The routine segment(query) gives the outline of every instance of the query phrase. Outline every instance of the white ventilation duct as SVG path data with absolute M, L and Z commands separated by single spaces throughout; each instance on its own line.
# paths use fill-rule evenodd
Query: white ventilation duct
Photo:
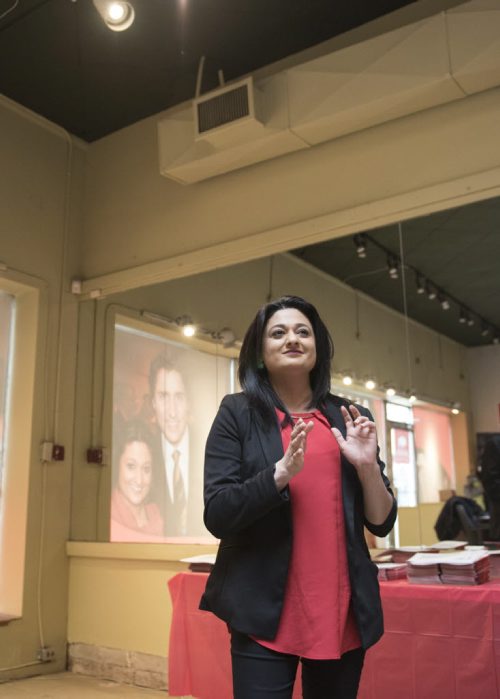
M 158 123 L 160 174 L 182 183 L 192 183 L 267 160 L 397 118 L 500 85 L 500 0 L 475 0 L 425 20 L 417 22 L 327 55 L 254 83 L 251 78 L 230 84 L 202 96 L 186 107 L 174 110 Z

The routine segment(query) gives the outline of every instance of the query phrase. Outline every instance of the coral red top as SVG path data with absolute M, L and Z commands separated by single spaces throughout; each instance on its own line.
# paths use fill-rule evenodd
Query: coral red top
M 313 420 L 314 426 L 308 436 L 303 470 L 292 479 L 289 483 L 293 526 L 293 546 L 283 608 L 277 635 L 273 641 L 254 639 L 262 645 L 277 651 L 312 659 L 337 659 L 344 653 L 361 645 L 350 603 L 350 586 L 348 573 L 342 496 L 340 451 L 327 419 L 319 410 L 298 415 L 307 422 Z M 290 440 L 291 426 L 287 424 L 282 430 L 283 449 L 287 448 Z M 280 423 L 285 415 L 277 410 Z

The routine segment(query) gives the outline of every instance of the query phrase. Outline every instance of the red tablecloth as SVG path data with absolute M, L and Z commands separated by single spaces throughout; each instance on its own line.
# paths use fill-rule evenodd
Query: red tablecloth
M 380 642 L 368 651 L 358 699 L 500 699 L 500 584 L 496 582 L 474 587 L 434 585 L 411 585 L 404 581 L 381 583 L 386 632 Z M 173 696 L 191 695 L 200 699 L 232 699 L 229 641 L 226 625 L 210 613 L 198 611 L 198 604 L 207 579 L 207 574 L 186 572 L 177 575 L 168 582 L 173 605 L 169 658 L 169 693 Z M 300 697 L 300 687 L 296 686 L 294 697 Z

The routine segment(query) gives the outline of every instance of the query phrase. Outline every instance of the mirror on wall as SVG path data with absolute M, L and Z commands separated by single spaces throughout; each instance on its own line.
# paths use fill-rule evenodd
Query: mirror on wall
M 82 302 L 81 329 L 82 343 L 88 342 L 88 328 L 95 327 L 93 351 L 79 362 L 79 390 L 83 415 L 77 437 L 83 446 L 92 439 L 91 428 L 85 428 L 85 414 L 100 412 L 87 401 L 102 406 L 102 441 L 117 449 L 119 429 L 117 415 L 129 421 L 143 421 L 158 435 L 160 401 L 151 380 L 151 363 L 162 354 L 170 364 L 163 370 L 163 402 L 185 399 L 190 431 L 197 437 L 189 447 L 189 459 L 200 464 L 193 488 L 200 490 L 203 444 L 212 414 L 225 392 L 235 390 L 235 364 L 240 340 L 258 307 L 269 299 L 289 292 L 309 298 L 318 308 L 333 336 L 335 347 L 332 382 L 333 391 L 369 406 L 376 419 L 382 455 L 398 492 L 401 512 L 393 540 L 369 542 L 375 546 L 432 544 L 436 539 L 434 524 L 445 500 L 455 493 L 463 494 L 468 474 L 475 469 L 474 422 L 467 379 L 469 352 L 500 341 L 499 276 L 497 270 L 500 253 L 500 199 L 492 199 L 371 230 L 205 273 L 124 292 L 100 300 Z M 95 494 L 96 522 L 76 503 L 72 536 L 108 540 L 110 505 L 120 477 L 116 460 L 111 474 L 99 478 L 83 468 L 76 470 L 75 486 Z M 206 532 L 196 527 L 173 532 L 163 523 L 154 536 L 202 540 Z M 167 367 L 182 363 L 177 386 L 169 386 L 177 375 Z M 147 491 L 148 485 L 129 485 L 129 491 Z M 196 330 L 189 338 L 182 331 L 192 323 Z M 153 494 L 145 499 L 158 505 L 161 496 Z M 148 449 L 141 457 L 148 470 Z M 164 436 L 163 449 L 173 452 Z M 167 477 L 173 483 L 173 468 Z M 89 399 L 89 384 L 94 387 Z

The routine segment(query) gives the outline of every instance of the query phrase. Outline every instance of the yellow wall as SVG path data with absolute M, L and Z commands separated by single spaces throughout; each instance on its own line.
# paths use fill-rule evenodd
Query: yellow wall
M 79 222 L 81 218 L 82 175 L 85 153 L 77 144 L 69 141 L 61 131 L 0 98 L 0 151 L 2 155 L 2 177 L 0 187 L 0 256 L 7 269 L 2 275 L 6 280 L 19 282 L 39 291 L 39 305 L 34 317 L 38 329 L 34 339 L 28 334 L 18 341 L 28 343 L 36 352 L 34 371 L 34 392 L 26 396 L 25 413 L 33 409 L 30 431 L 17 438 L 29 441 L 21 462 L 10 464 L 10 468 L 27 469 L 29 476 L 27 512 L 19 528 L 26 522 L 27 540 L 18 542 L 25 561 L 22 618 L 0 628 L 0 676 L 52 671 L 65 667 L 68 569 L 64 546 L 69 531 L 72 436 L 73 430 L 73 386 L 75 371 L 77 302 L 67 292 L 70 277 L 78 270 L 79 248 Z M 46 439 L 60 443 L 66 447 L 66 461 L 42 467 L 39 456 L 40 443 Z M 56 650 L 56 661 L 49 666 L 27 668 L 4 673 L 3 669 L 34 662 L 41 639 L 41 629 L 44 642 Z
M 168 654 L 168 635 L 171 618 L 171 602 L 167 586 L 168 580 L 180 571 L 187 569 L 187 564 L 179 562 L 181 558 L 199 553 L 200 546 L 116 544 L 96 544 L 70 542 L 67 547 L 70 564 L 68 621 L 68 641 L 164 656 Z M 215 552 L 216 545 L 202 547 L 205 552 Z
M 413 508 L 405 507 L 400 507 L 398 511 L 398 523 L 400 540 L 399 543 L 402 546 L 410 546 L 423 544 L 430 545 L 436 542 L 438 538 L 434 530 L 434 526 L 438 516 L 443 506 L 443 503 L 425 503 Z
M 490 145 L 498 141 L 499 133 L 500 89 L 495 89 L 400 119 L 188 187 L 159 176 L 156 124 L 158 117 L 152 117 L 97 142 L 89 150 L 84 246 L 81 267 L 85 278 L 96 278 L 84 288 L 120 289 L 159 281 L 261 256 L 378 225 L 465 203 L 472 198 L 494 196 L 500 192 L 500 153 Z

